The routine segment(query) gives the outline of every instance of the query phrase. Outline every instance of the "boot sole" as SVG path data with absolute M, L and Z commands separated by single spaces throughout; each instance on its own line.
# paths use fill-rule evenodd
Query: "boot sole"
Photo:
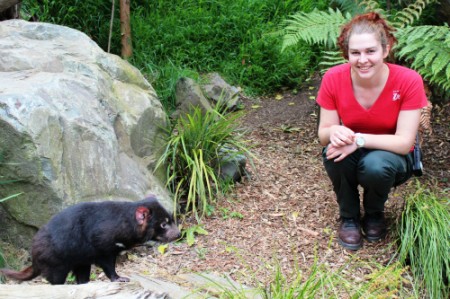
M 387 233 L 387 232 L 384 233 L 378 236 L 369 236 L 364 233 L 364 229 L 363 231 L 363 235 L 366 240 L 371 243 L 374 243 L 380 241 L 386 237 Z
M 338 237 L 338 241 L 341 246 L 346 249 L 354 251 L 359 250 L 361 248 L 362 248 L 363 243 L 362 239 L 361 242 L 358 244 L 353 244 L 347 243 L 343 241 L 339 238 Z

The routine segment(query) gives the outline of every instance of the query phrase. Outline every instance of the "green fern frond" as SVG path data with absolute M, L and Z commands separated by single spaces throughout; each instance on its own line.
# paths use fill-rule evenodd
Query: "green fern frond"
M 434 62 L 431 66 L 432 72 L 434 73 L 438 73 L 445 70 L 443 69 L 450 64 L 449 57 L 447 57 L 444 55 L 440 55 L 435 58 Z M 450 76 L 449 76 L 446 78 L 450 78 Z
M 424 66 L 429 67 L 431 67 L 431 64 L 435 65 L 437 62 L 436 63 L 436 58 L 438 53 L 437 53 L 434 51 L 430 50 L 426 51 L 428 52 L 424 58 L 423 61 Z
M 426 79 L 430 81 L 430 83 L 435 84 L 441 87 L 446 91 L 450 91 L 450 29 L 448 25 L 443 26 L 421 26 L 409 27 L 399 30 L 397 34 L 398 42 L 396 49 L 400 49 L 396 54 L 397 57 L 412 62 L 411 67 L 415 69 Z
M 450 64 L 448 64 L 446 68 L 446 72 L 445 70 L 446 76 L 448 78 L 450 78 Z
M 383 14 L 384 14 L 384 10 L 380 8 L 380 6 L 378 2 L 373 0 L 364 0 L 360 2 L 359 1 L 358 7 L 359 5 L 362 9 L 363 7 L 364 12 L 377 12 Z
M 393 19 L 392 23 L 394 27 L 399 28 L 403 28 L 407 26 L 412 25 L 415 21 L 419 19 L 422 13 L 423 9 L 429 4 L 430 4 L 437 1 L 434 0 L 418 0 L 414 3 L 409 5 L 405 8 L 402 10 L 397 12 L 393 18 Z
M 338 3 L 345 4 L 354 11 L 375 11 L 389 19 L 391 25 L 397 29 L 396 36 L 398 40 L 396 57 L 407 60 L 411 67 L 417 70 L 430 83 L 436 85 L 450 92 L 450 35 L 448 25 L 442 26 L 411 26 L 416 20 L 420 19 L 422 13 L 426 6 L 437 1 L 435 0 L 417 0 L 393 16 L 388 14 L 379 6 L 378 1 L 372 0 L 353 1 L 358 8 L 353 9 L 349 0 L 339 0 Z M 322 53 L 322 61 L 320 65 L 324 71 L 334 65 L 345 62 L 337 50 L 336 41 L 342 25 L 350 20 L 353 16 L 348 12 L 343 14 L 338 9 L 334 10 L 330 8 L 327 12 L 315 10 L 309 13 L 300 12 L 291 16 L 281 24 L 281 29 L 277 34 L 283 37 L 282 49 L 296 44 L 301 41 L 311 44 L 317 44 L 325 46 L 332 51 Z
M 342 57 L 342 53 L 340 51 L 336 50 L 337 51 L 322 51 L 322 60 L 319 64 L 321 67 L 321 74 L 325 73 L 328 69 L 336 65 L 337 65 L 348 62 Z
M 350 20 L 351 16 L 348 12 L 345 16 L 338 10 L 335 11 L 330 8 L 328 12 L 315 10 L 309 13 L 299 12 L 291 16 L 281 24 L 284 32 L 282 47 L 282 50 L 297 43 L 302 40 L 309 44 L 319 44 L 324 45 L 330 48 L 335 46 L 341 25 Z
M 352 15 L 360 14 L 366 12 L 366 7 L 362 6 L 357 2 L 359 1 L 351 0 L 331 0 L 330 5 L 331 6 L 335 7 L 339 7 L 340 10 L 344 12 L 348 12 Z M 334 5 L 333 4 L 338 4 L 336 5 L 338 6 Z

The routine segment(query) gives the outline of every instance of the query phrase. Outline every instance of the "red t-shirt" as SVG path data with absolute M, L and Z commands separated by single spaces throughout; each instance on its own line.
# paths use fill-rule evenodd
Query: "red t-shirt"
M 391 64 L 387 64 L 389 68 L 389 76 L 385 86 L 379 97 L 372 106 L 368 109 L 361 106 L 354 97 L 352 85 L 350 64 L 347 63 L 333 67 L 326 72 L 322 80 L 321 86 L 318 93 L 317 102 L 322 108 L 329 110 L 337 110 L 339 116 L 343 125 L 358 133 L 381 134 L 394 134 L 396 130 L 397 121 L 400 110 L 412 110 L 419 109 L 427 105 L 427 101 L 421 76 L 413 70 L 399 65 Z

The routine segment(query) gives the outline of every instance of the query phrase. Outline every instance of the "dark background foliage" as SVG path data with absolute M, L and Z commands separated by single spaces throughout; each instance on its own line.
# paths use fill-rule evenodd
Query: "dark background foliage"
M 324 10 L 329 4 L 328 0 L 313 1 L 309 0 L 299 1 L 264 0 L 254 1 L 241 0 L 231 1 L 194 1 L 190 0 L 158 1 L 141 0 L 131 2 L 131 21 L 133 49 L 133 55 L 130 62 L 140 69 L 157 91 L 164 105 L 168 108 L 173 107 L 174 84 L 179 77 L 187 75 L 196 78 L 200 74 L 216 70 L 232 84 L 241 86 L 249 94 L 258 94 L 271 93 L 283 87 L 296 87 L 312 75 L 317 65 L 318 52 L 314 46 L 299 45 L 284 52 L 280 51 L 281 47 L 280 38 L 270 35 L 282 18 L 296 11 L 310 11 L 315 8 Z M 46 0 L 38 2 L 27 0 L 22 3 L 23 14 L 25 19 L 34 15 L 41 21 L 64 25 L 83 31 L 106 50 L 108 45 L 111 10 L 111 1 L 77 0 L 60 1 Z M 111 43 L 111 53 L 120 54 L 120 33 L 119 6 L 116 0 Z
M 129 61 L 141 70 L 156 90 L 165 108 L 169 110 L 174 107 L 174 89 L 176 81 L 183 75 L 198 79 L 201 74 L 214 71 L 219 72 L 229 83 L 242 87 L 247 94 L 269 94 L 284 88 L 296 88 L 309 79 L 317 71 L 320 60 L 320 46 L 301 43 L 282 52 L 280 36 L 269 34 L 277 30 L 280 22 L 288 16 L 300 11 L 309 12 L 315 9 L 324 10 L 330 7 L 355 13 L 359 6 L 349 0 L 236 0 L 232 1 L 218 0 L 136 0 L 131 2 L 131 20 L 133 55 Z M 110 24 L 112 12 L 112 1 L 82 0 L 57 1 L 53 0 L 23 0 L 22 5 L 22 17 L 27 20 L 33 16 L 40 21 L 69 26 L 84 32 L 107 51 L 110 38 Z M 121 50 L 119 1 L 115 0 L 115 6 L 110 49 L 112 53 L 120 55 Z M 434 4 L 426 7 L 419 21 L 424 24 L 442 24 L 442 20 L 436 17 L 440 5 Z M 378 1 L 381 7 L 389 6 L 392 13 L 415 1 Z

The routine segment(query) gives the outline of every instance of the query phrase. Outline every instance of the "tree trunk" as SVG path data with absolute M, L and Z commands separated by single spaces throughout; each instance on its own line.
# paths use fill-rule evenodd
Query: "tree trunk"
M 120 12 L 121 32 L 121 36 L 122 50 L 121 52 L 122 58 L 127 59 L 132 56 L 132 43 L 130 23 L 130 0 L 120 0 Z
M 7 9 L 19 3 L 22 0 L 0 0 L 0 12 L 2 12 Z

